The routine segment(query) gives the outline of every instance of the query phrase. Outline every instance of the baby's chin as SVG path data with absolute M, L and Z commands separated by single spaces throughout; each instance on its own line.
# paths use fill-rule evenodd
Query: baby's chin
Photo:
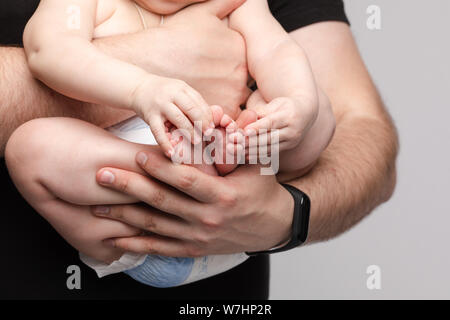
M 135 0 L 141 7 L 153 13 L 161 15 L 170 15 L 175 13 L 182 9 L 194 1 L 184 0 L 173 1 L 165 0 Z

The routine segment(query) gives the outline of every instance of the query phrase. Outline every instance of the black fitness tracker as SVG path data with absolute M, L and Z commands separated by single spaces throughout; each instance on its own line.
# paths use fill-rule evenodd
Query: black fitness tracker
M 290 185 L 282 184 L 283 187 L 287 189 L 294 199 L 294 212 L 291 237 L 290 241 L 286 244 L 280 247 L 275 248 L 270 250 L 257 252 L 247 252 L 247 255 L 252 256 L 263 254 L 271 254 L 275 253 L 282 252 L 295 248 L 302 245 L 306 241 L 308 234 L 310 211 L 311 206 L 309 197 L 305 193 Z

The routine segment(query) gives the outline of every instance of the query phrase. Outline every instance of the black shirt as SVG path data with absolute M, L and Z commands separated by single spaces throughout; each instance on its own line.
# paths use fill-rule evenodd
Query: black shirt
M 93 271 L 79 260 L 78 253 L 59 236 L 47 222 L 28 205 L 17 191 L 9 177 L 3 159 L 0 159 L 0 197 L 2 205 L 0 223 L 0 298 L 5 299 L 176 299 L 267 299 L 269 292 L 269 258 L 265 256 L 254 257 L 234 269 L 217 276 L 182 287 L 167 289 L 158 289 L 140 284 L 122 273 L 99 279 Z M 274 15 L 288 32 L 316 22 L 333 20 L 347 22 L 342 0 L 268 0 Z M 0 45 L 21 45 L 24 26 L 33 13 L 40 0 L 1 0 L 0 5 Z M 69 265 L 78 265 L 81 269 L 81 290 L 68 290 L 66 283 L 69 276 L 66 272 Z

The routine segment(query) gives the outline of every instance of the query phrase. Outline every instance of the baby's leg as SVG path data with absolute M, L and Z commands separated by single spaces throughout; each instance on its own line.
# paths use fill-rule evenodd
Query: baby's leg
M 158 147 L 134 144 L 117 138 L 104 130 L 82 121 L 66 118 L 49 118 L 30 121 L 19 128 L 12 136 L 7 147 L 6 158 L 9 171 L 13 180 L 26 199 L 32 201 L 39 200 L 39 194 L 33 193 L 39 186 L 43 187 L 55 197 L 70 203 L 80 205 L 115 204 L 134 203 L 136 199 L 102 187 L 97 184 L 95 179 L 97 171 L 103 167 L 115 167 L 136 172 L 143 173 L 136 163 L 135 158 L 137 152 L 144 149 L 153 149 Z
M 160 152 L 159 146 L 139 145 L 117 138 L 104 130 L 82 121 L 66 118 L 50 118 L 30 121 L 15 131 L 8 143 L 6 151 L 6 160 L 11 177 L 24 198 L 70 243 L 81 252 L 100 261 L 108 263 L 118 259 L 124 252 L 105 246 L 102 240 L 118 237 L 127 237 L 139 235 L 141 231 L 112 220 L 94 217 L 85 205 L 134 203 L 138 200 L 97 185 L 95 178 L 97 171 L 103 167 L 114 167 L 145 174 L 137 165 L 135 159 L 137 152 L 147 149 L 153 152 Z M 200 166 L 199 169 L 211 172 L 211 167 Z
M 36 191 L 44 189 L 54 197 L 73 204 L 80 205 L 124 204 L 137 202 L 138 200 L 118 192 L 99 186 L 96 181 L 96 174 L 102 167 L 114 167 L 147 175 L 137 164 L 134 158 L 139 151 L 146 150 L 153 152 L 161 152 L 159 147 L 132 143 L 118 138 L 104 130 L 83 121 L 67 118 L 49 118 L 33 120 L 23 125 L 15 131 L 8 143 L 6 153 L 6 160 L 10 174 L 18 189 L 31 204 L 42 200 L 42 193 Z M 210 174 L 217 174 L 213 167 L 202 164 L 195 167 Z
M 152 147 L 135 145 L 114 137 L 103 130 L 78 120 L 58 118 L 34 120 L 20 127 L 13 135 L 7 145 L 6 160 L 11 177 L 26 200 L 73 246 L 81 252 L 100 261 L 108 263 L 118 259 L 124 252 L 105 246 L 103 240 L 114 237 L 128 237 L 138 235 L 141 231 L 116 221 L 98 218 L 92 215 L 88 207 L 79 204 L 110 204 L 135 202 L 132 198 L 108 190 L 97 185 L 95 179 L 97 169 L 107 165 L 115 166 L 134 171 L 141 172 L 135 164 L 135 155 L 138 150 Z

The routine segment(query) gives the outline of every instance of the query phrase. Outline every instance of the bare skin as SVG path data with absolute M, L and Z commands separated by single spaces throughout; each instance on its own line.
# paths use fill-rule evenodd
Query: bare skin
M 240 4 L 241 0 L 226 2 L 207 11 L 200 7 L 192 7 L 190 11 L 182 11 L 165 20 L 165 28 L 150 29 L 137 33 L 94 39 L 93 44 L 106 54 L 139 66 L 149 72 L 183 80 L 192 84 L 210 104 L 226 105 L 231 109 L 236 109 L 248 99 L 250 92 L 247 86 L 248 74 L 244 52 L 245 46 L 243 39 L 237 32 L 231 31 L 221 19 L 226 16 Z M 2 84 L 0 92 L 1 102 L 0 115 L 0 157 L 4 156 L 5 146 L 12 132 L 22 124 L 32 119 L 44 117 L 72 117 L 93 123 L 103 128 L 109 127 L 134 115 L 134 112 L 99 105 L 75 101 L 50 90 L 34 79 L 28 68 L 24 49 L 13 47 L 0 47 L 0 77 L 5 80 Z
M 7 160 L 11 175 L 20 191 L 30 204 L 45 215 L 49 200 L 66 202 L 77 205 L 96 204 L 111 204 L 136 203 L 138 199 L 131 197 L 117 197 L 117 193 L 99 187 L 91 178 L 96 171 L 105 165 L 124 168 L 125 164 L 130 162 L 129 155 L 135 154 L 142 146 L 124 142 L 114 138 L 100 129 L 69 119 L 44 119 L 31 122 L 19 129 L 20 135 L 30 135 L 34 132 L 39 132 L 39 138 L 26 141 L 22 144 L 15 140 L 10 145 Z M 243 111 L 235 124 L 230 117 L 222 117 L 219 111 L 214 112 L 214 127 L 218 125 L 229 128 L 234 125 L 245 129 L 251 123 L 254 129 L 270 129 L 267 125 L 267 121 L 273 125 L 288 126 L 283 128 L 287 133 L 281 132 L 280 148 L 290 144 L 295 147 L 304 140 L 303 144 L 294 151 L 302 156 L 291 152 L 282 156 L 285 163 L 298 170 L 304 169 L 315 161 L 320 151 L 324 149 L 330 140 L 334 129 L 334 122 L 327 98 L 322 99 L 322 106 L 319 116 L 314 116 L 317 120 L 312 126 L 311 134 L 306 128 L 300 127 L 296 134 L 288 123 L 303 123 L 294 119 L 308 119 L 312 114 L 303 110 L 292 99 L 305 99 L 313 101 L 302 87 L 293 86 L 292 83 L 304 83 L 303 87 L 312 82 L 311 87 L 316 95 L 312 75 L 307 79 L 307 74 L 299 78 L 298 74 L 307 72 L 308 68 L 300 49 L 285 40 L 286 35 L 274 21 L 273 17 L 265 14 L 269 11 L 268 7 L 252 0 L 234 12 L 230 22 L 247 35 L 250 70 L 257 80 L 261 80 L 261 91 L 255 92 L 246 105 L 249 110 L 257 110 L 259 115 L 264 114 L 268 119 L 257 121 L 257 112 Z M 259 11 L 258 17 L 263 17 L 264 26 L 260 32 L 272 33 L 265 44 L 261 44 L 256 40 L 260 37 L 247 23 L 255 24 L 252 20 L 241 18 Z M 51 6 L 53 1 L 44 2 L 31 24 L 34 28 L 41 18 L 48 19 L 45 5 Z M 24 39 L 30 38 L 32 42 L 29 46 L 39 46 L 39 33 L 30 30 L 30 23 Z M 65 67 L 60 65 L 43 71 L 43 79 L 47 71 L 54 78 L 54 71 L 70 74 L 72 79 L 75 72 L 64 72 Z M 268 105 L 263 96 L 275 98 L 281 91 L 290 94 L 292 98 L 274 100 Z M 236 165 L 215 165 L 220 174 L 226 174 L 234 169 Z M 285 72 L 286 77 L 281 82 L 273 72 L 284 68 L 293 72 Z M 209 174 L 218 175 L 212 166 L 201 165 L 196 167 Z M 100 253 L 92 252 L 92 248 L 79 247 L 80 252 L 98 257 Z M 48 56 L 40 57 L 38 53 L 30 53 L 33 65 Z M 290 133 L 298 138 L 303 135 L 310 138 L 295 142 L 289 137 Z M 108 87 L 106 83 L 96 81 L 97 86 L 93 88 L 88 82 L 89 90 L 96 90 L 99 84 Z M 144 175 L 144 172 L 136 166 L 126 168 Z M 105 62 L 115 68 L 116 60 Z M 298 110 L 300 115 L 290 114 L 292 110 Z M 272 47 L 269 43 L 280 43 L 280 46 Z M 114 21 L 107 25 L 114 30 Z M 45 38 L 51 38 L 48 32 L 44 32 Z M 231 114 L 240 114 L 235 110 L 231 110 Z M 126 26 L 126 21 L 121 21 L 121 26 Z M 115 255 L 104 262 L 111 262 Z M 31 175 L 30 170 L 40 174 Z M 103 35 L 108 29 L 102 28 Z M 115 13 L 121 16 L 118 8 Z M 134 231 L 127 236 L 136 235 Z M 82 47 L 80 51 L 89 51 Z M 56 8 L 63 4 L 58 2 Z M 281 61 L 276 64 L 270 61 Z M 132 22 L 129 29 L 134 27 Z M 127 73 L 123 78 L 128 79 Z M 39 189 L 44 189 L 47 194 Z
M 308 243 L 328 240 L 342 234 L 363 219 L 376 207 L 390 198 L 394 190 L 396 182 L 396 159 L 398 151 L 398 140 L 396 130 L 362 61 L 348 25 L 337 22 L 323 22 L 294 31 L 291 35 L 295 40 L 301 42 L 311 60 L 316 79 L 330 98 L 337 121 L 335 137 L 316 165 L 305 177 L 297 179 L 291 174 L 277 176 L 278 180 L 289 183 L 309 193 L 312 205 Z M 142 236 L 110 239 L 107 244 L 112 247 L 142 253 L 171 254 L 199 256 L 222 252 L 239 252 L 238 247 L 247 251 L 266 249 L 289 237 L 291 218 L 286 220 L 285 212 L 292 212 L 292 200 L 278 183 L 269 177 L 253 177 L 252 167 L 242 167 L 224 179 L 197 174 L 192 167 L 175 167 L 163 158 L 147 153 L 145 157 L 138 153 L 137 160 L 148 158 L 152 160 L 142 166 L 148 174 L 176 187 L 181 191 L 176 199 L 171 198 L 170 204 L 179 201 L 184 205 L 170 208 L 188 223 L 185 233 L 197 234 L 186 239 L 170 238 L 159 236 Z M 146 177 L 115 168 L 102 168 L 97 175 L 98 183 L 108 188 L 134 196 L 150 205 L 164 208 L 169 205 L 164 196 L 163 188 L 153 185 Z M 93 212 L 98 216 L 126 223 L 159 234 L 159 230 L 174 230 L 176 224 L 160 219 L 160 210 L 124 205 L 103 208 L 94 207 Z M 204 216 L 189 220 L 192 207 L 205 212 Z M 164 170 L 175 173 L 162 177 L 154 170 Z M 185 204 L 185 193 L 194 198 L 193 203 Z M 112 174 L 113 179 L 103 179 L 105 170 Z M 215 185 L 214 192 L 208 192 L 211 185 Z M 261 235 L 271 234 L 269 238 L 262 239 Z
M 138 2 L 145 8 L 151 8 L 152 13 L 138 7 L 131 1 L 78 0 L 77 5 L 81 19 L 78 28 L 68 28 L 66 11 L 73 3 L 69 0 L 42 0 L 37 10 L 28 23 L 24 33 L 24 43 L 30 69 L 35 76 L 53 89 L 75 99 L 132 110 L 148 123 L 159 145 L 169 157 L 174 153 L 173 143 L 167 134 L 165 123 L 170 122 L 175 128 L 186 130 L 194 138 L 194 123 L 199 122 L 204 133 L 218 126 L 214 122 L 211 108 L 198 91 L 183 81 L 152 74 L 141 68 L 104 54 L 90 42 L 97 35 L 108 36 L 119 31 L 126 33 L 135 32 L 139 27 L 138 11 L 145 14 L 142 20 L 149 20 L 149 24 L 155 26 L 159 14 L 172 14 L 196 1 L 189 0 L 167 1 L 142 0 Z M 258 117 L 257 121 L 243 128 L 249 133 L 264 130 L 277 130 L 279 134 L 278 145 L 285 163 L 289 162 L 289 167 L 300 170 L 312 164 L 329 142 L 334 128 L 334 120 L 329 103 L 324 94 L 319 101 L 319 95 L 309 63 L 301 47 L 291 39 L 271 14 L 267 2 L 258 0 L 246 0 L 229 17 L 229 26 L 243 36 L 247 49 L 248 70 L 258 84 L 259 90 L 247 105 L 247 109 L 255 111 Z M 224 127 L 238 129 L 230 124 L 238 117 L 240 109 L 231 109 L 225 105 L 225 113 L 230 116 L 219 123 Z M 224 0 L 203 0 L 205 11 Z M 307 135 L 315 125 L 315 135 Z M 309 154 L 309 158 L 302 155 Z
M 303 45 L 311 60 L 316 79 L 330 98 L 337 118 L 336 137 L 321 158 L 318 164 L 307 177 L 297 180 L 294 175 L 278 177 L 309 192 L 314 205 L 311 219 L 310 242 L 327 240 L 347 230 L 381 203 L 389 199 L 395 184 L 395 162 L 397 151 L 397 136 L 391 121 L 383 106 L 358 53 L 348 26 L 340 23 L 326 22 L 300 29 L 291 35 Z M 184 222 L 186 239 L 170 239 L 163 236 L 116 239 L 114 246 L 139 252 L 157 252 L 166 256 L 175 251 L 181 256 L 205 255 L 222 252 L 251 251 L 270 247 L 288 237 L 293 203 L 290 197 L 273 178 L 254 175 L 255 167 L 241 167 L 231 177 L 215 178 L 200 176 L 195 183 L 182 182 L 180 188 L 194 197 L 196 207 L 215 214 L 189 220 L 169 215 L 161 211 L 140 205 L 121 205 L 109 207 L 109 214 L 105 214 L 105 210 L 96 211 L 101 218 L 89 214 L 89 208 L 61 203 L 58 209 L 78 220 L 76 227 L 61 224 L 54 210 L 46 216 L 59 232 L 65 227 L 71 231 L 63 234 L 75 248 L 81 245 L 104 248 L 106 257 L 111 253 L 102 241 L 106 235 L 97 236 L 105 224 L 117 226 L 116 234 L 131 232 L 121 221 L 139 228 L 152 230 L 156 233 L 175 228 L 178 222 Z M 153 180 L 114 168 L 108 168 L 116 176 L 112 183 L 102 182 L 105 186 L 136 197 L 151 205 L 175 212 L 178 217 L 188 217 L 190 209 L 182 192 L 176 193 L 178 201 L 166 202 L 164 196 L 168 187 Z M 196 21 L 195 15 L 201 13 L 193 11 L 183 16 L 177 16 L 178 25 L 162 31 L 167 37 L 167 32 L 171 32 L 181 53 L 196 51 L 185 49 L 200 39 L 212 39 L 204 34 L 212 29 L 192 27 L 189 21 Z M 14 88 L 22 98 L 31 92 L 54 105 L 58 102 L 31 81 L 22 81 L 26 76 L 8 71 L 24 68 L 23 53 L 18 49 L 8 49 L 9 64 L 2 64 L 2 71 L 22 85 Z M 23 100 L 16 105 L 23 107 L 22 116 L 8 122 L 8 131 L 2 126 L 2 137 L 8 137 L 12 129 L 35 114 L 60 114 L 47 109 L 48 103 L 27 105 Z M 174 174 L 165 180 L 169 183 L 180 185 L 180 178 L 192 177 L 189 167 L 174 167 L 161 154 L 154 150 L 151 163 Z M 113 39 L 107 39 L 100 46 L 116 49 L 117 56 L 156 69 L 163 69 L 156 61 L 144 61 L 134 50 L 127 51 L 120 41 L 113 45 Z M 224 50 L 239 48 L 242 42 L 233 32 L 223 29 L 222 46 L 206 47 L 226 61 L 230 55 L 220 56 Z M 185 64 L 172 70 L 180 73 L 187 78 L 202 75 L 210 69 L 205 68 L 203 73 L 186 69 L 190 64 Z M 214 89 L 201 79 L 196 82 L 204 84 L 203 92 L 213 97 Z M 217 17 L 211 17 L 206 25 L 220 28 Z M 123 37 L 131 43 L 141 35 Z M 145 188 L 146 194 L 138 193 L 136 186 Z M 154 56 L 164 56 L 160 46 Z M 20 115 L 16 109 L 6 109 L 12 114 Z M 217 219 L 222 214 L 226 214 L 226 220 Z M 206 60 L 198 59 L 200 65 L 205 65 Z M 210 195 L 209 199 L 203 198 L 207 191 Z M 241 96 L 241 91 L 233 96 Z M 236 57 L 235 62 L 243 61 Z M 12 119 L 5 116 L 0 119 Z

